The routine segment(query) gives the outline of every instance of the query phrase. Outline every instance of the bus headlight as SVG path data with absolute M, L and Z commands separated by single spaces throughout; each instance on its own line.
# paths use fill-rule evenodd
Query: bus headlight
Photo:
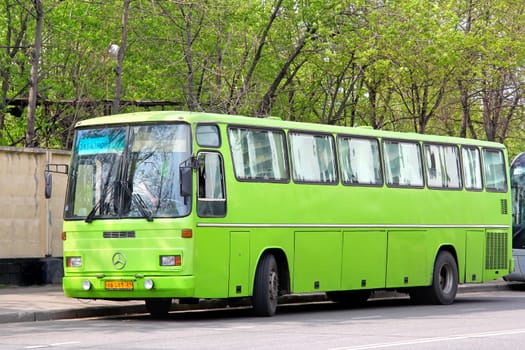
M 70 257 L 66 257 L 66 267 L 82 267 L 82 258 L 79 256 L 68 256 Z
M 160 256 L 160 266 L 181 266 L 181 256 L 179 255 L 163 255 L 165 256 Z
M 91 288 L 91 284 L 89 280 L 86 280 L 82 281 L 82 289 L 86 291 L 89 291 Z
M 149 279 L 145 279 L 144 282 L 144 288 L 147 290 L 151 290 L 152 288 L 153 290 L 154 284 L 153 280 Z

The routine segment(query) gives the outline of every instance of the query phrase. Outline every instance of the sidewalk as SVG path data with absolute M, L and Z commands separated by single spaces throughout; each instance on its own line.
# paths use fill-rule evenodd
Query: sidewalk
M 14 286 L 0 287 L 0 323 L 39 321 L 121 315 L 147 313 L 142 300 L 132 301 L 85 300 L 66 298 L 63 293 L 60 285 L 47 285 L 42 286 L 18 287 Z M 462 293 L 518 289 L 525 290 L 525 284 L 498 280 L 480 284 L 472 284 L 460 285 L 458 294 Z M 203 301 L 196 305 L 183 305 L 173 304 L 172 310 L 184 310 L 226 307 L 225 301 Z M 326 300 L 323 294 L 311 294 L 307 295 L 293 295 L 282 298 L 281 302 L 290 303 L 320 301 Z M 374 293 L 373 298 L 382 298 L 396 296 L 393 292 L 381 292 Z

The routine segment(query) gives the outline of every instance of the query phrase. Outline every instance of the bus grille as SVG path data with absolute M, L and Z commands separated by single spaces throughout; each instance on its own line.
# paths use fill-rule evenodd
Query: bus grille
M 506 199 L 502 199 L 501 202 L 501 213 L 505 215 L 508 214 L 508 206 L 507 201 Z
M 502 269 L 507 269 L 508 258 L 507 253 L 507 233 L 503 232 L 487 232 L 486 237 L 486 257 L 485 268 L 493 270 Z
M 106 238 L 135 238 L 135 231 L 119 231 L 115 232 L 105 231 L 107 232 L 103 232 L 103 237 Z

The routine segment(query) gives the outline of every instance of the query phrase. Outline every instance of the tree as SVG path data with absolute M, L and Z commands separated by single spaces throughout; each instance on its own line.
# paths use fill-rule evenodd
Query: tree
M 461 25 L 460 27 L 464 36 L 462 48 L 462 69 L 458 77 L 458 87 L 462 111 L 462 116 L 460 136 L 466 137 L 468 129 L 472 137 L 477 137 L 482 132 L 487 140 L 505 142 L 512 129 L 511 125 L 515 122 L 516 130 L 520 130 L 518 116 L 523 114 L 523 65 L 525 61 L 525 47 L 521 38 L 525 33 L 524 16 L 525 4 L 521 1 L 496 2 L 488 0 L 474 2 L 470 1 L 456 8 Z M 476 124 L 483 128 L 476 128 Z
M 442 0 L 432 2 L 417 0 L 311 0 L 304 2 L 293 0 L 253 1 L 225 0 L 189 2 L 175 1 L 118 1 L 102 2 L 67 0 L 44 2 L 40 0 L 4 0 L 0 18 L 7 25 L 0 27 L 0 70 L 2 82 L 2 98 L 0 102 L 0 145 L 48 145 L 52 147 L 71 147 L 73 126 L 77 121 L 97 115 L 164 107 L 156 103 L 142 103 L 151 100 L 167 101 L 181 109 L 243 114 L 257 116 L 277 115 L 285 119 L 348 125 L 367 125 L 383 129 L 438 133 L 504 141 L 512 147 L 511 154 L 523 149 L 524 122 L 523 91 L 525 56 L 523 2 L 519 0 L 500 2 L 489 0 L 468 1 Z M 109 59 L 108 43 L 120 45 L 118 60 Z M 32 63 L 34 78 L 28 79 Z M 38 24 L 39 4 L 42 21 Z
M 31 66 L 30 82 L 27 117 L 27 124 L 25 142 L 26 147 L 35 147 L 38 145 L 35 133 L 35 124 L 36 104 L 38 89 L 39 72 L 38 70 L 40 58 L 40 54 L 42 43 L 42 25 L 44 14 L 43 6 L 41 0 L 32 0 L 33 10 L 31 14 L 34 18 L 36 23 L 34 44 L 30 54 Z
M 5 128 L 5 118 L 7 113 L 14 115 L 19 118 L 22 113 L 21 107 L 9 105 L 10 100 L 19 96 L 27 86 L 19 87 L 14 81 L 20 79 L 16 71 L 17 67 L 19 73 L 24 72 L 25 68 L 18 58 L 28 46 L 25 40 L 29 16 L 29 12 L 25 8 L 17 6 L 19 2 L 6 0 L 5 3 L 5 11 L 1 16 L 5 16 L 5 21 L 6 25 L 2 44 L 0 46 L 3 51 L 0 55 L 0 69 L 1 85 L 0 108 L 0 144 L 3 144 L 2 139 L 2 135 L 6 135 L 5 137 L 12 140 L 8 132 Z
M 454 30 L 456 22 L 443 7 L 419 1 L 406 1 L 395 7 L 386 7 L 386 11 L 392 14 L 396 21 L 389 26 L 388 31 L 395 31 L 389 36 L 391 40 L 386 49 L 390 56 L 389 58 L 396 72 L 390 75 L 391 85 L 399 98 L 403 114 L 408 115 L 413 131 L 420 133 L 426 133 L 427 125 L 435 115 L 449 86 L 450 81 L 455 71 L 458 58 L 451 49 L 455 44 L 457 36 Z
M 120 110 L 121 93 L 122 93 L 121 89 L 122 71 L 123 62 L 126 50 L 127 40 L 127 27 L 129 6 L 131 0 L 124 0 L 122 15 L 121 26 L 121 39 L 120 46 L 117 51 L 117 64 L 115 82 L 115 95 L 113 100 L 112 111 L 113 114 L 118 114 Z

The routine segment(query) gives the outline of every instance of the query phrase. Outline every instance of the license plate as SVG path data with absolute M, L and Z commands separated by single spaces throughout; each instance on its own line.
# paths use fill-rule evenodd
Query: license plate
M 133 282 L 131 281 L 105 281 L 105 289 L 108 290 L 133 290 Z

